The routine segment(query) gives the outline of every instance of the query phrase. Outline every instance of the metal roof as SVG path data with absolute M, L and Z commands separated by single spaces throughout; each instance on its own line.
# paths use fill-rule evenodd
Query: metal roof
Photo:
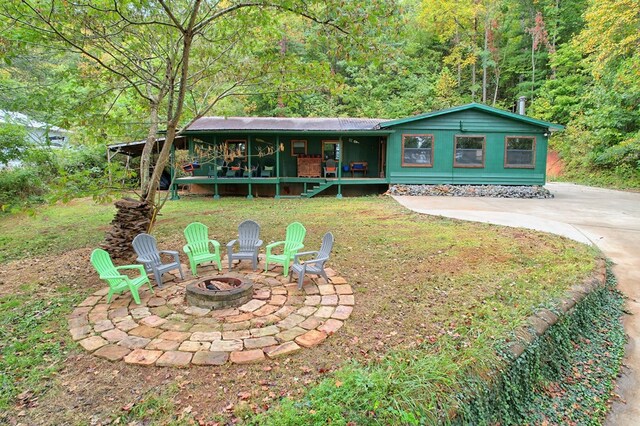
M 146 144 L 146 139 L 141 141 L 137 141 L 126 143 L 112 144 L 107 146 L 109 151 L 113 151 L 115 153 L 119 153 L 130 156 L 136 157 L 141 155 L 145 144 Z M 174 145 L 179 149 L 186 149 L 186 138 L 182 136 L 177 136 L 174 141 Z M 165 143 L 165 137 L 156 139 L 155 152 L 159 151 Z
M 355 131 L 378 130 L 378 124 L 388 120 L 384 119 L 358 118 L 319 118 L 321 117 L 307 118 L 267 117 L 202 117 L 194 122 L 186 129 L 184 133 L 199 131 L 213 131 L 217 130 L 224 131 L 234 130 L 243 131 Z
M 381 128 L 386 128 L 406 123 L 439 116 L 452 113 L 473 109 L 479 110 L 491 114 L 507 118 L 516 120 L 545 128 L 556 129 L 561 130 L 565 128 L 564 126 L 536 119 L 523 115 L 477 103 L 472 103 L 455 107 L 418 115 L 406 118 L 379 123 Z

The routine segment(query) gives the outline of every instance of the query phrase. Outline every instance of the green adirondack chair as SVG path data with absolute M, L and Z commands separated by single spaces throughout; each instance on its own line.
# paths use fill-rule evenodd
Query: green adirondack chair
M 290 263 L 298 251 L 304 247 L 303 242 L 306 234 L 306 230 L 302 224 L 298 222 L 293 222 L 287 226 L 286 232 L 285 241 L 281 241 L 275 242 L 266 246 L 266 250 L 265 271 L 267 271 L 270 262 L 282 264 L 284 268 L 283 272 L 285 277 L 288 276 Z M 272 249 L 283 245 L 282 254 L 272 254 Z
M 220 252 L 220 245 L 218 241 L 210 240 L 208 236 L 208 227 L 200 222 L 193 222 L 185 228 L 184 233 L 187 244 L 182 248 L 189 258 L 191 270 L 193 275 L 197 275 L 196 266 L 206 262 L 216 262 L 219 270 L 222 271 Z M 210 244 L 215 249 L 212 254 L 210 250 Z
M 153 290 L 143 265 L 127 265 L 115 267 L 110 257 L 109 253 L 102 249 L 96 249 L 92 252 L 91 259 L 91 263 L 99 274 L 100 278 L 106 280 L 109 286 L 109 291 L 107 297 L 107 303 L 110 303 L 113 295 L 130 291 L 136 303 L 140 305 L 139 288 L 146 283 L 153 294 Z M 126 275 L 118 272 L 125 269 L 139 270 L 140 276 L 136 278 L 131 278 Z

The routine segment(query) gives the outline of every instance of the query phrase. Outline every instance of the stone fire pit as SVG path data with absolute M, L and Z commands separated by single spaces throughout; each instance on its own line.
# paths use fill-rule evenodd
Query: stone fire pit
M 253 283 L 249 280 L 243 280 L 238 278 L 228 277 L 220 277 L 216 276 L 202 279 L 186 286 L 186 299 L 188 304 L 202 308 L 211 309 L 220 309 L 240 306 L 252 299 L 253 293 Z

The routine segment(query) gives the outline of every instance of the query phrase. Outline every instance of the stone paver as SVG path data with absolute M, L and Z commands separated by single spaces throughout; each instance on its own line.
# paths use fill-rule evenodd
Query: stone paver
M 93 329 L 90 325 L 86 325 L 84 326 L 71 328 L 70 331 L 73 340 L 75 341 L 79 340 L 84 339 L 92 334 Z
M 104 359 L 139 365 L 154 365 L 158 367 L 186 367 L 192 364 L 204 366 L 222 365 L 226 363 L 247 364 L 289 355 L 319 344 L 343 326 L 343 320 L 351 315 L 355 301 L 351 286 L 333 272 L 329 275 L 333 281 L 328 283 L 320 277 L 306 277 L 303 289 L 297 289 L 297 284 L 282 276 L 282 268 L 276 265 L 270 273 L 254 272 L 246 268 L 237 268 L 225 275 L 253 280 L 254 286 L 254 298 L 236 308 L 212 310 L 186 305 L 184 293 L 188 281 L 166 279 L 164 287 L 153 294 L 146 289 L 141 291 L 141 304 L 136 304 L 129 294 L 114 297 L 110 304 L 105 303 L 108 289 L 103 289 L 86 298 L 68 317 L 69 334 L 86 350 Z M 217 268 L 203 268 L 202 274 L 218 274 Z
M 351 314 L 353 310 L 353 306 L 345 306 L 341 305 L 336 308 L 336 309 L 332 315 L 331 318 L 342 320 L 344 320 L 348 319 Z
M 328 319 L 325 323 L 318 327 L 318 330 L 330 335 L 334 334 L 337 330 L 343 326 L 343 322 L 339 320 L 335 319 Z
M 190 340 L 195 341 L 206 341 L 210 342 L 215 340 L 219 340 L 222 338 L 222 334 L 220 332 L 214 331 L 216 332 L 195 332 L 191 335 Z
M 125 362 L 131 364 L 144 365 L 146 366 L 154 364 L 157 360 L 163 353 L 162 351 L 158 351 L 142 349 L 136 349 L 125 356 L 124 359 Z
M 222 352 L 241 351 L 243 348 L 243 340 L 238 339 L 234 340 L 221 340 L 215 341 L 211 343 L 210 350 L 216 352 L 224 351 Z
M 265 357 L 264 352 L 260 349 L 253 349 L 255 350 L 241 351 L 231 352 L 230 357 L 230 361 L 237 364 L 246 364 L 258 362 L 262 361 Z
M 267 304 L 267 302 L 263 300 L 254 299 L 237 308 L 242 312 L 253 312 Z
M 138 349 L 143 348 L 147 346 L 151 340 L 147 338 L 140 337 L 134 336 L 129 336 L 117 343 L 121 346 L 131 349 Z
M 92 352 L 107 344 L 107 340 L 106 340 L 99 336 L 92 336 L 85 339 L 79 341 L 79 343 L 86 351 Z
M 147 326 L 152 327 L 158 327 L 166 322 L 167 322 L 167 320 L 159 316 L 155 315 L 151 315 L 140 320 L 140 323 Z
M 117 361 L 122 359 L 131 352 L 131 350 L 117 345 L 105 345 L 100 348 L 96 351 L 94 353 L 95 356 L 106 359 L 110 361 Z
M 300 336 L 296 337 L 295 342 L 301 346 L 308 348 L 318 345 L 322 342 L 327 338 L 327 334 L 323 332 L 316 330 L 311 330 L 306 333 Z
M 209 350 L 212 343 L 208 342 L 183 341 L 180 345 L 178 349 L 180 351 L 190 352 L 205 351 Z
M 102 333 L 101 336 L 107 340 L 112 343 L 116 343 L 128 337 L 127 333 L 119 329 L 115 328 L 115 329 L 108 330 Z
M 133 329 L 128 332 L 129 335 L 147 338 L 153 338 L 157 336 L 162 333 L 162 330 L 144 325 L 141 325 Z
M 181 342 L 156 338 L 149 343 L 145 348 L 146 349 L 150 350 L 173 351 L 177 350 L 179 347 Z
M 262 348 L 270 346 L 278 345 L 280 343 L 272 336 L 264 336 L 266 337 L 248 338 L 244 340 L 244 345 L 245 349 L 253 349 Z
M 293 328 L 285 330 L 275 335 L 276 338 L 280 341 L 289 341 L 294 339 L 298 336 L 303 334 L 309 331 L 301 327 L 293 327 Z
M 269 358 L 275 358 L 291 354 L 301 350 L 301 347 L 293 341 L 289 341 L 277 346 L 264 351 Z
M 192 359 L 192 363 L 195 365 L 223 365 L 228 361 L 229 357 L 229 352 L 219 352 L 203 351 L 195 352 Z
M 190 363 L 192 359 L 193 354 L 189 352 L 177 351 L 167 351 L 158 358 L 156 362 L 156 366 L 167 367 L 187 367 Z

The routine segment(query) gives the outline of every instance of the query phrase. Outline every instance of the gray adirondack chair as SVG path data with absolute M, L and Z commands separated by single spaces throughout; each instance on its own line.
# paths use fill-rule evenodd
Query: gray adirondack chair
M 144 264 L 145 268 L 147 272 L 153 272 L 158 286 L 162 288 L 162 275 L 171 270 L 178 269 L 180 273 L 181 278 L 184 279 L 183 271 L 182 271 L 178 253 L 177 251 L 164 250 L 158 251 L 156 240 L 153 236 L 145 233 L 141 233 L 134 238 L 133 243 L 133 247 L 138 257 L 136 261 Z M 173 262 L 164 263 L 160 255 L 167 254 L 173 257 Z
M 259 224 L 251 220 L 244 220 L 238 227 L 238 239 L 234 239 L 227 244 L 227 248 L 229 265 L 229 270 L 233 269 L 232 268 L 234 258 L 239 260 L 246 259 L 252 260 L 253 270 L 257 269 L 259 247 L 260 248 L 264 242 L 260 238 L 260 228 Z M 238 244 L 238 250 L 234 253 L 234 245 Z
M 293 263 L 291 267 L 291 273 L 289 281 L 291 282 L 294 273 L 298 274 L 298 288 L 302 289 L 305 274 L 314 274 L 322 276 L 325 280 L 330 281 L 324 270 L 324 264 L 328 259 L 334 243 L 334 237 L 331 232 L 327 232 L 323 238 L 321 246 L 319 251 L 314 251 L 302 252 L 295 254 Z M 306 256 L 310 256 L 315 254 L 315 258 L 303 261 L 299 258 Z

